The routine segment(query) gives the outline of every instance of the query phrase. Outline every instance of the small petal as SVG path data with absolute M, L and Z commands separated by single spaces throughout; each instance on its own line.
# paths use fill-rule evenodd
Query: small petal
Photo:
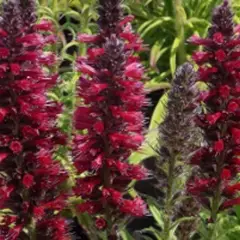
M 9 111 L 5 108 L 0 108 L 0 122 L 2 122 L 5 118 Z
M 226 60 L 226 53 L 221 49 L 217 51 L 216 50 L 215 55 L 216 59 L 220 62 L 222 62 Z
M 16 63 L 12 63 L 11 65 L 10 63 L 10 68 L 12 73 L 14 74 L 12 75 L 19 75 L 21 69 L 20 65 Z
M 87 212 L 89 214 L 95 214 L 99 212 L 102 208 L 102 205 L 100 203 L 92 201 L 88 201 L 86 202 L 85 202 L 77 206 L 78 211 L 82 213 Z
M 12 141 L 10 145 L 10 149 L 11 149 L 13 153 L 18 154 L 22 151 L 23 147 L 21 143 L 18 141 Z
M 133 200 L 124 200 L 120 208 L 121 211 L 125 213 L 136 217 L 140 217 L 144 216 L 147 212 L 147 208 L 145 203 L 144 202 L 141 198 L 138 197 Z
M 119 26 L 123 26 L 128 23 L 133 21 L 135 17 L 133 15 L 129 15 L 124 18 L 119 22 Z
M 41 22 L 37 24 L 35 24 L 33 28 L 35 29 L 33 30 L 42 31 L 53 31 L 53 23 L 50 21 L 44 19 L 42 20 L 41 21 Z
M 194 52 L 192 56 L 193 60 L 198 64 L 201 64 L 207 61 L 211 56 L 212 55 L 206 52 Z
M 202 45 L 207 46 L 212 45 L 212 40 L 210 39 L 205 39 L 198 37 L 200 36 L 194 35 L 187 40 L 187 41 L 192 44 L 197 45 Z
M 233 139 L 236 144 L 240 144 L 240 129 L 236 128 L 232 128 L 231 130 L 232 136 Z
M 107 224 L 106 220 L 104 218 L 100 217 L 101 218 L 97 218 L 95 221 L 95 225 L 98 230 L 104 230 L 106 228 Z
M 33 184 L 34 180 L 34 177 L 30 174 L 25 174 L 23 178 L 23 184 L 26 188 L 30 188 Z
M 103 156 L 101 153 L 96 159 L 95 158 L 93 162 L 92 160 L 91 167 L 92 169 L 97 170 L 102 167 L 103 163 Z
M 0 36 L 3 37 L 7 37 L 8 35 L 8 34 L 4 29 L 0 28 Z
M 99 40 L 100 39 L 100 35 L 95 35 L 83 34 L 79 34 L 77 38 L 78 41 L 85 43 L 93 43 Z
M 20 56 L 16 57 L 16 60 L 19 61 L 36 61 L 37 57 L 38 59 L 38 54 L 35 52 L 26 52 Z
M 87 53 L 89 57 L 91 60 L 95 60 L 96 58 L 97 57 L 103 55 L 105 53 L 105 49 L 103 48 L 89 48 L 87 51 Z
M 0 163 L 2 163 L 2 161 L 3 161 L 7 158 L 9 154 L 4 152 L 1 152 L 0 155 Z
M 215 142 L 214 143 L 213 148 L 216 153 L 221 153 L 224 149 L 224 141 L 221 139 Z
M 4 59 L 8 57 L 10 53 L 9 49 L 5 48 L 0 48 L 0 57 Z
M 230 92 L 230 87 L 228 85 L 224 85 L 219 88 L 219 93 L 221 97 L 225 99 L 226 98 L 229 96 Z
M 213 41 L 218 44 L 220 45 L 224 43 L 224 38 L 221 32 L 218 32 L 214 34 L 213 37 Z
M 208 114 L 206 117 L 206 119 L 209 123 L 210 125 L 214 125 L 220 118 L 222 115 L 220 112 L 219 112 L 212 114 Z
M 92 76 L 97 74 L 97 72 L 94 68 L 89 65 L 85 64 L 81 64 L 77 66 L 78 71 L 79 71 L 84 74 L 88 74 L 88 75 Z
M 232 175 L 230 170 L 225 168 L 222 170 L 221 177 L 222 180 L 227 180 L 231 179 L 231 177 Z
M 226 209 L 236 205 L 240 205 L 240 197 L 238 198 L 233 199 L 229 200 L 226 200 L 220 207 L 220 209 Z
M 144 73 L 142 66 L 138 63 L 135 63 L 135 62 L 131 64 L 126 66 L 125 73 L 126 76 L 131 78 L 140 79 L 143 77 L 143 73 Z
M 239 110 L 239 106 L 238 103 L 234 101 L 230 101 L 230 102 L 227 107 L 228 112 L 235 112 L 238 108 Z
M 93 127 L 96 132 L 96 133 L 101 134 L 103 133 L 105 128 L 104 127 L 104 123 L 101 121 L 97 121 L 93 126 Z

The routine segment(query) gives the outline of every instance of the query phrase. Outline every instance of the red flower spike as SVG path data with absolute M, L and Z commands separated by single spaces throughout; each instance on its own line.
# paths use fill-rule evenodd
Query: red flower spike
M 203 46 L 203 56 L 207 56 L 214 53 L 214 58 L 206 59 L 202 64 L 196 61 L 199 67 L 200 80 L 204 80 L 208 84 L 210 91 L 215 93 L 209 95 L 202 100 L 205 110 L 196 116 L 198 126 L 202 129 L 204 138 L 203 143 L 207 151 L 201 158 L 193 162 L 199 166 L 195 173 L 199 176 L 204 176 L 204 181 L 189 181 L 188 192 L 197 197 L 199 201 L 204 203 L 208 201 L 215 203 L 214 208 L 210 205 L 211 218 L 214 223 L 217 218 L 217 214 L 224 209 L 229 208 L 240 203 L 240 199 L 236 198 L 238 191 L 238 185 L 227 185 L 231 182 L 236 182 L 236 175 L 240 169 L 240 162 L 238 158 L 240 151 L 240 130 L 238 124 L 240 120 L 239 103 L 240 91 L 238 90 L 239 86 L 240 72 L 240 63 L 239 59 L 240 54 L 238 50 L 240 45 L 239 34 L 236 34 L 236 29 L 233 20 L 233 15 L 227 0 L 213 11 L 212 24 L 209 29 L 207 39 L 202 39 L 196 37 L 192 39 L 193 44 Z M 210 184 L 213 178 L 216 184 Z M 216 192 L 220 193 L 216 198 Z M 217 210 L 215 207 L 221 205 Z
M 106 228 L 113 227 L 118 220 L 118 216 L 130 215 L 139 216 L 145 213 L 144 208 L 146 208 L 145 204 L 139 201 L 129 200 L 132 204 L 139 207 L 139 213 L 137 209 L 132 209 L 132 212 L 127 211 L 127 201 L 125 206 L 123 205 L 126 200 L 124 194 L 125 187 L 120 187 L 121 181 L 129 182 L 134 179 L 144 179 L 147 175 L 146 171 L 143 167 L 129 165 L 126 162 L 132 151 L 138 150 L 144 140 L 143 133 L 143 120 L 142 107 L 146 105 L 144 86 L 141 80 L 144 74 L 144 70 L 134 52 L 141 51 L 144 47 L 139 37 L 133 33 L 130 23 L 133 19 L 133 16 L 122 17 L 122 11 L 120 5 L 120 1 L 100 1 L 100 7 L 98 23 L 99 31 L 98 35 L 78 34 L 78 41 L 90 44 L 85 57 L 78 57 L 76 67 L 79 73 L 88 75 L 80 77 L 79 81 L 78 94 L 83 100 L 81 104 L 76 110 L 74 116 L 74 123 L 75 129 L 79 130 L 88 129 L 84 136 L 75 136 L 73 143 L 73 160 L 79 174 L 86 172 L 91 173 L 91 179 L 88 175 L 77 181 L 78 185 L 75 190 L 75 194 L 83 198 L 83 203 L 77 207 L 80 212 L 86 212 L 92 215 L 99 214 L 106 220 L 106 208 L 111 216 L 110 223 Z M 116 229 L 108 229 L 107 232 L 114 232 Z M 99 229 L 103 228 L 99 219 Z M 106 16 L 114 16 L 110 18 Z
M 28 234 L 25 230 L 31 223 L 34 219 L 37 228 L 44 217 L 45 211 L 54 213 L 56 222 L 60 217 L 58 213 L 64 208 L 63 201 L 66 197 L 63 192 L 59 187 L 67 178 L 67 174 L 57 161 L 53 160 L 52 156 L 59 143 L 63 143 L 63 138 L 56 127 L 56 122 L 57 116 L 60 112 L 60 107 L 53 101 L 48 101 L 47 97 L 47 93 L 52 86 L 56 83 L 57 76 L 50 76 L 43 65 L 53 63 L 54 55 L 44 55 L 43 52 L 44 43 L 49 35 L 42 35 L 36 31 L 51 31 L 50 22 L 41 22 L 40 25 L 36 25 L 36 2 L 32 0 L 20 1 L 4 1 L 2 5 L 3 10 L 1 15 L 0 30 L 1 41 L 0 56 L 1 61 L 0 68 L 0 75 L 3 79 L 0 82 L 1 101 L 0 102 L 0 141 L 1 148 L 0 157 L 0 167 L 4 173 L 4 180 L 2 179 L 0 190 L 0 210 L 6 209 L 11 209 L 11 214 L 15 220 L 11 224 L 11 229 L 2 225 L 0 228 L 0 240 L 3 232 L 3 239 L 15 240 L 19 238 L 29 238 Z M 64 232 L 57 227 L 52 230 L 54 230 L 49 237 L 51 226 L 49 222 L 48 227 L 42 228 L 41 231 L 42 236 L 38 236 L 39 232 L 35 228 L 36 239 L 49 239 L 58 240 L 63 237 Z

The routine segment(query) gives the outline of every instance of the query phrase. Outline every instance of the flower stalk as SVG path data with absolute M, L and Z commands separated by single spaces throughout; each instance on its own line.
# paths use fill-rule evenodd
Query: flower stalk
M 159 179 L 164 183 L 165 189 L 165 195 L 163 207 L 164 211 L 164 219 L 163 240 L 169 240 L 173 222 L 174 211 L 176 210 L 175 204 L 178 199 L 178 191 L 183 188 L 178 180 L 182 172 L 182 164 L 188 160 L 189 154 L 194 147 L 193 142 L 199 141 L 197 132 L 194 121 L 192 119 L 195 110 L 197 106 L 195 102 L 196 98 L 196 92 L 195 85 L 197 77 L 192 65 L 186 62 L 185 64 L 178 68 L 178 69 L 173 80 L 172 87 L 168 95 L 168 101 L 166 105 L 167 112 L 163 123 L 159 127 L 159 148 L 157 151 L 159 155 L 160 161 L 159 165 L 163 174 L 163 179 Z
M 108 239 L 118 239 L 118 225 L 128 216 L 140 217 L 146 213 L 146 206 L 143 200 L 139 197 L 132 199 L 127 192 L 129 183 L 133 180 L 140 180 L 147 177 L 147 172 L 142 166 L 129 164 L 127 160 L 132 151 L 138 150 L 144 140 L 143 133 L 143 118 L 142 109 L 147 103 L 142 81 L 144 70 L 135 53 L 144 49 L 142 42 L 132 31 L 130 22 L 134 19 L 132 15 L 124 17 L 120 0 L 99 0 L 98 34 L 94 35 L 80 34 L 77 39 L 81 42 L 90 44 L 87 53 L 87 57 L 78 57 L 76 69 L 82 74 L 79 80 L 78 93 L 83 100 L 75 112 L 75 129 L 87 132 L 83 135 L 75 135 L 73 146 L 73 156 L 75 165 L 80 175 L 75 190 L 75 194 L 82 197 L 83 203 L 77 206 L 79 213 L 89 213 L 95 221 L 94 229 L 106 232 Z
M 29 239 L 67 239 L 67 227 L 65 219 L 61 227 L 50 223 L 45 226 L 46 222 L 55 219 L 60 222 L 59 213 L 65 205 L 66 195 L 60 190 L 60 186 L 67 178 L 67 174 L 58 163 L 53 160 L 54 151 L 58 144 L 65 144 L 65 137 L 56 129 L 55 120 L 61 109 L 57 103 L 48 100 L 46 96 L 47 90 L 56 84 L 57 76 L 49 74 L 43 70 L 43 66 L 47 67 L 54 63 L 55 55 L 44 53 L 43 48 L 52 41 L 50 35 L 53 26 L 47 20 L 37 23 L 35 0 L 9 0 L 2 3 L 3 12 L 0 24 L 0 33 L 1 37 L 0 48 L 0 90 L 1 94 L 0 107 L 0 190 L 1 194 L 0 209 L 10 209 L 12 215 L 5 215 L 1 218 L 0 233 L 0 239 Z M 44 229 L 39 229 L 41 225 L 45 225 Z
M 216 8 L 213 13 L 212 20 L 212 24 L 208 31 L 208 35 L 206 39 L 196 36 L 190 37 L 189 42 L 195 45 L 200 45 L 204 47 L 203 51 L 194 53 L 193 58 L 199 67 L 199 73 L 200 79 L 206 83 L 209 89 L 201 94 L 200 99 L 204 105 L 205 110 L 198 114 L 196 118 L 197 123 L 204 133 L 204 140 L 201 147 L 193 154 L 191 162 L 197 169 L 196 177 L 189 182 L 188 187 L 189 193 L 196 197 L 203 205 L 211 211 L 210 222 L 216 223 L 219 212 L 239 204 L 240 200 L 237 194 L 239 190 L 239 185 L 236 181 L 236 175 L 239 171 L 239 139 L 240 135 L 239 124 L 239 50 L 239 31 L 233 22 L 233 14 L 229 6 L 229 2 L 225 0 L 222 5 Z

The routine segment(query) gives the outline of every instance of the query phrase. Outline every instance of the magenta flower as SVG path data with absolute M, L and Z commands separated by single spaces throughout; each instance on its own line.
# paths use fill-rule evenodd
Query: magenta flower
M 188 189 L 190 193 L 198 198 L 203 204 L 211 209 L 211 216 L 213 221 L 216 221 L 217 213 L 222 209 L 231 207 L 240 203 L 236 193 L 239 193 L 239 185 L 236 181 L 235 177 L 239 170 L 240 137 L 239 114 L 240 95 L 239 86 L 239 45 L 240 43 L 238 35 L 234 32 L 233 15 L 229 7 L 228 1 L 224 1 L 224 3 L 213 12 L 212 25 L 209 29 L 208 36 L 205 40 L 195 36 L 190 38 L 189 42 L 196 45 L 200 45 L 204 46 L 204 52 L 196 52 L 193 56 L 194 60 L 199 66 L 199 71 L 200 79 L 207 83 L 209 90 L 201 95 L 200 100 L 203 101 L 206 111 L 197 116 L 197 122 L 204 132 L 205 141 L 201 149 L 195 152 L 191 160 L 192 164 L 197 166 L 197 175 L 191 179 L 188 184 Z M 212 200 L 210 205 L 209 199 Z
M 109 225 L 113 224 L 125 215 L 138 216 L 143 216 L 146 212 L 146 205 L 140 198 L 132 199 L 125 198 L 128 184 L 133 180 L 139 180 L 143 179 L 147 176 L 147 172 L 142 166 L 128 164 L 127 160 L 132 151 L 138 150 L 144 140 L 143 133 L 143 115 L 141 111 L 143 106 L 147 103 L 144 92 L 143 85 L 140 80 L 143 76 L 143 68 L 134 54 L 135 50 L 139 51 L 143 48 L 141 40 L 132 32 L 130 22 L 133 18 L 130 16 L 123 18 L 119 0 L 100 1 L 99 13 L 100 17 L 98 21 L 99 29 L 99 34 L 95 35 L 80 34 L 78 37 L 79 42 L 92 43 L 87 52 L 87 57 L 79 57 L 77 63 L 77 69 L 83 74 L 79 80 L 78 94 L 83 100 L 82 105 L 78 107 L 75 113 L 75 126 L 77 130 L 87 130 L 86 135 L 76 135 L 74 141 L 74 147 L 73 151 L 74 163 L 79 173 L 88 172 L 88 177 L 80 178 L 75 189 L 75 193 L 86 200 L 77 208 L 81 212 L 87 212 L 90 214 L 98 214 L 103 217 L 97 219 L 97 227 L 103 223 L 104 217 Z M 114 230 L 113 226 L 108 226 L 109 234 Z
M 46 21 L 36 24 L 35 1 L 10 0 L 3 3 L 2 18 L 0 24 L 0 33 L 1 37 L 0 48 L 0 90 L 1 94 L 0 107 L 0 168 L 2 173 L 0 179 L 0 203 L 1 209 L 11 209 L 11 216 L 4 216 L 0 226 L 0 239 L 25 239 L 30 238 L 38 232 L 33 226 L 40 227 L 44 237 L 37 237 L 33 239 L 62 239 L 66 232 L 66 224 L 61 223 L 61 230 L 57 223 L 62 220 L 57 214 L 65 205 L 66 196 L 59 190 L 59 185 L 68 178 L 66 173 L 57 162 L 53 160 L 53 152 L 57 145 L 65 142 L 65 138 L 58 130 L 55 125 L 56 118 L 61 109 L 57 103 L 47 100 L 46 94 L 48 89 L 53 86 L 58 78 L 43 71 L 43 65 L 49 65 L 48 57 L 43 53 L 43 47 L 47 44 L 44 36 L 48 37 L 50 33 L 43 35 L 42 30 L 49 32 L 52 28 L 51 23 Z M 41 228 L 44 223 L 46 228 Z

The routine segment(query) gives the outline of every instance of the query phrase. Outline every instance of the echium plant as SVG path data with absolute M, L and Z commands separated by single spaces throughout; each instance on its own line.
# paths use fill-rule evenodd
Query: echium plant
M 35 0 L 9 0 L 3 2 L 0 26 L 0 90 L 1 94 L 0 103 L 0 206 L 1 210 L 5 209 L 6 215 L 1 215 L 0 234 L 0 239 L 4 240 L 29 239 L 48 239 L 63 240 L 67 239 L 67 226 L 64 219 L 59 216 L 59 212 L 64 207 L 66 195 L 59 188 L 60 184 L 67 179 L 67 175 L 58 162 L 53 160 L 53 152 L 58 144 L 65 144 L 65 138 L 58 130 L 55 125 L 56 118 L 61 109 L 61 105 L 46 99 L 47 90 L 55 84 L 57 77 L 49 74 L 43 69 L 53 63 L 54 55 L 44 55 L 43 47 L 54 39 L 51 34 L 52 28 L 51 22 L 45 21 L 37 23 Z M 46 31 L 45 37 L 41 34 Z
M 95 35 L 79 34 L 79 41 L 91 44 L 87 52 L 87 58 L 79 57 L 77 61 L 77 68 L 82 74 L 79 80 L 78 95 L 83 99 L 81 104 L 75 111 L 75 129 L 87 131 L 85 135 L 75 135 L 73 154 L 74 162 L 79 174 L 84 173 L 83 177 L 79 177 L 75 191 L 76 195 L 81 196 L 84 202 L 77 207 L 80 212 L 86 212 L 96 218 L 96 228 L 100 230 L 106 229 L 108 239 L 116 239 L 118 226 L 123 220 L 125 216 L 143 216 L 146 212 L 146 206 L 143 200 L 139 197 L 132 199 L 127 192 L 130 181 L 143 179 L 147 176 L 147 172 L 142 166 L 128 164 L 127 160 L 132 151 L 138 150 L 144 139 L 143 134 L 143 115 L 141 111 L 142 107 L 147 104 L 141 79 L 144 73 L 138 57 L 133 52 L 143 50 L 142 41 L 132 32 L 130 22 L 134 18 L 130 16 L 123 17 L 120 0 L 99 0 L 99 17 L 98 21 L 99 33 Z
M 184 191 L 185 178 L 187 177 L 186 164 L 190 154 L 199 140 L 197 138 L 199 134 L 193 119 L 194 113 L 197 109 L 196 98 L 197 91 L 195 85 L 197 79 L 197 75 L 190 63 L 186 63 L 178 68 L 175 74 L 175 76 L 172 82 L 172 88 L 168 95 L 168 101 L 166 105 L 167 112 L 163 122 L 159 127 L 159 147 L 157 151 L 159 155 L 159 167 L 161 177 L 159 180 L 162 185 L 165 194 L 163 204 L 163 209 L 164 215 L 163 219 L 164 223 L 163 232 L 163 239 L 166 240 L 171 239 L 173 227 L 175 225 L 174 216 L 176 216 L 177 206 L 181 200 L 179 192 Z M 189 172 L 192 169 L 188 168 Z
M 213 13 L 212 20 L 212 25 L 209 29 L 207 38 L 204 39 L 196 36 L 191 37 L 189 42 L 195 45 L 200 45 L 204 47 L 202 51 L 194 53 L 193 58 L 199 66 L 199 74 L 200 80 L 204 81 L 208 87 L 208 91 L 203 92 L 201 96 L 202 106 L 202 113 L 197 115 L 197 120 L 198 125 L 204 132 L 204 141 L 201 148 L 196 151 L 190 162 L 197 167 L 197 175 L 191 179 L 188 184 L 188 191 L 198 199 L 211 213 L 210 221 L 216 222 L 218 213 L 227 208 L 240 204 L 240 198 L 237 196 L 240 189 L 240 184 L 236 182 L 236 174 L 239 172 L 240 162 L 239 156 L 240 152 L 240 117 L 239 113 L 240 95 L 239 80 L 240 75 L 239 68 L 240 64 L 239 60 L 240 52 L 239 50 L 240 42 L 238 35 L 236 34 L 238 30 L 233 23 L 233 16 L 228 1 L 225 0 L 222 5 L 216 8 Z

